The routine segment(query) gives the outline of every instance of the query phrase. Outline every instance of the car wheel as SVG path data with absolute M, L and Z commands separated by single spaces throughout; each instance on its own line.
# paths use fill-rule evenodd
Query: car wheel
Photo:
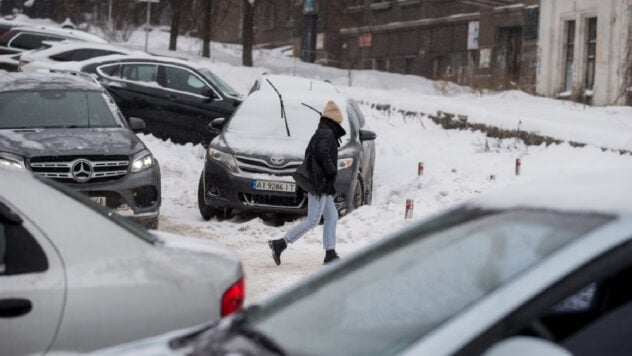
M 203 172 L 200 178 L 198 188 L 198 206 L 200 213 L 204 220 L 208 221 L 216 214 L 216 210 L 212 208 L 207 205 L 204 199 L 204 194 L 205 194 L 203 182 Z
M 232 218 L 233 214 L 233 210 L 229 208 L 226 208 L 222 209 L 215 209 L 215 213 L 214 214 L 219 221 L 224 220 Z
M 372 203 L 373 183 L 373 176 L 371 172 L 371 175 L 368 177 L 368 181 L 365 188 L 364 193 L 364 204 L 369 205 L 373 204 Z
M 352 206 L 353 204 L 353 209 L 356 209 L 363 205 L 364 201 L 364 189 L 362 181 L 360 177 L 358 177 L 354 192 Z
M 157 230 L 159 226 L 159 219 L 160 218 L 156 217 L 145 223 L 145 228 L 149 230 Z

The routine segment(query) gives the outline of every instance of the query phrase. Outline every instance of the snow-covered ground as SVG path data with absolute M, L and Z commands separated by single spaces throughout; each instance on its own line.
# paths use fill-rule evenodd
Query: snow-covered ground
M 149 52 L 187 58 L 202 63 L 244 94 L 262 72 L 331 80 L 343 92 L 363 103 L 362 108 L 369 125 L 378 135 L 373 204 L 356 210 L 339 220 L 337 232 L 337 250 L 343 259 L 366 245 L 382 238 L 406 225 L 467 199 L 514 182 L 556 176 L 562 173 L 581 175 L 585 172 L 632 165 L 632 157 L 601 148 L 632 150 L 632 107 L 595 107 L 537 97 L 520 92 L 483 93 L 446 83 L 430 81 L 420 77 L 369 71 L 349 71 L 303 63 L 286 55 L 287 49 L 257 50 L 254 54 L 255 68 L 240 67 L 241 51 L 240 46 L 212 43 L 210 60 L 198 57 L 201 45 L 198 40 L 181 36 L 178 40 L 178 52 L 167 51 L 168 33 L 154 31 L 149 34 Z M 322 226 L 317 227 L 283 253 L 281 266 L 275 266 L 265 241 L 282 236 L 297 220 L 276 228 L 259 219 L 240 219 L 203 221 L 197 210 L 197 183 L 203 164 L 205 149 L 199 145 L 178 145 L 148 136 L 141 136 L 160 162 L 163 179 L 163 201 L 160 230 L 224 242 L 239 253 L 245 266 L 248 305 L 282 289 L 321 268 L 324 255 L 321 245 Z M 371 104 L 389 105 L 395 109 L 433 114 L 440 110 L 468 116 L 469 122 L 485 123 L 507 129 L 521 129 L 567 141 L 586 143 L 586 147 L 574 148 L 567 144 L 525 147 L 520 141 L 489 139 L 479 132 L 444 130 L 423 115 L 405 117 L 396 110 L 382 111 L 372 108 Z M 137 32 L 123 45 L 142 49 L 145 42 L 145 32 Z M 414 199 L 414 214 L 411 220 L 404 220 L 405 199 Z M 514 174 L 516 157 L 522 160 L 521 176 Z M 423 176 L 417 176 L 417 165 L 421 160 L 425 167 Z
M 337 232 L 337 251 L 344 258 L 366 245 L 396 231 L 405 225 L 492 189 L 503 187 L 515 181 L 554 176 L 564 173 L 580 175 L 585 172 L 623 166 L 632 167 L 632 156 L 602 150 L 601 147 L 632 150 L 632 107 L 589 107 L 578 104 L 536 97 L 521 92 L 481 93 L 451 84 L 430 81 L 419 77 L 368 71 L 349 71 L 303 63 L 287 56 L 284 49 L 254 51 L 255 68 L 240 67 L 241 55 L 239 46 L 213 43 L 209 60 L 197 56 L 201 47 L 199 40 L 179 37 L 177 53 L 167 51 L 168 33 L 151 32 L 150 52 L 179 56 L 201 62 L 245 94 L 259 74 L 264 72 L 330 80 L 345 93 L 364 103 L 362 107 L 369 125 L 378 135 L 373 204 L 354 211 L 339 221 Z M 241 256 L 246 270 L 248 303 L 253 303 L 282 289 L 322 267 L 323 254 L 321 242 L 322 226 L 317 227 L 283 253 L 281 266 L 275 266 L 266 243 L 267 239 L 280 238 L 297 220 L 276 228 L 259 219 L 219 221 L 215 219 L 205 223 L 198 213 L 196 204 L 197 182 L 202 169 L 205 152 L 203 146 L 177 145 L 145 135 L 144 140 L 160 161 L 163 175 L 163 207 L 161 213 L 161 230 L 221 241 L 234 248 Z M 573 148 L 568 144 L 526 147 L 519 141 L 490 139 L 478 132 L 445 130 L 437 126 L 426 116 L 405 117 L 396 110 L 379 111 L 370 104 L 386 104 L 395 109 L 435 114 L 438 110 L 467 115 L 470 122 L 480 122 L 505 128 L 526 130 L 568 141 L 588 143 L 584 148 Z M 414 215 L 412 220 L 404 220 L 405 199 L 414 199 Z M 138 32 L 125 44 L 141 48 L 144 44 L 144 33 Z M 521 176 L 515 176 L 515 158 L 520 158 L 522 163 Z M 424 176 L 417 176 L 417 164 L 424 162 Z

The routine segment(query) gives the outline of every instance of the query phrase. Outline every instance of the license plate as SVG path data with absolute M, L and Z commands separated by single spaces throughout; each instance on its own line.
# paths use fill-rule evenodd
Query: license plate
M 90 197 L 91 200 L 100 205 L 105 206 L 106 206 L 106 197 L 98 196 L 93 196 L 95 197 Z
M 292 183 L 278 182 L 258 180 L 254 180 L 252 183 L 252 189 L 255 190 L 271 191 L 286 192 L 296 192 L 296 184 Z

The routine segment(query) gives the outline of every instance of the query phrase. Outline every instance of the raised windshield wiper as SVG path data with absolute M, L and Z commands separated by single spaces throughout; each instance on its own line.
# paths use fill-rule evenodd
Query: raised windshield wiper
M 313 107 L 305 103 L 300 103 L 303 105 L 319 114 L 319 116 L 322 116 L 322 113 Z
M 192 347 L 188 355 L 209 355 L 240 354 L 239 351 L 244 347 L 243 342 L 239 342 L 238 338 L 243 338 L 256 347 L 263 348 L 256 353 L 259 355 L 269 355 L 286 356 L 285 351 L 272 339 L 260 331 L 248 327 L 246 321 L 249 313 L 258 308 L 258 306 L 251 306 L 232 317 L 215 322 L 193 333 L 171 341 L 169 346 L 173 348 Z M 246 348 L 252 351 L 252 346 Z
M 287 119 L 286 113 L 282 96 L 275 86 L 274 86 L 270 80 L 266 78 L 266 80 L 271 86 L 278 95 L 280 100 L 281 112 L 281 118 L 284 119 L 285 123 L 286 130 L 288 137 L 291 137 Z

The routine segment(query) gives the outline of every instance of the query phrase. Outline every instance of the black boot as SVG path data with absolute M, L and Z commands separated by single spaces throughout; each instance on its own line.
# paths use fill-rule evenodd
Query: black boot
M 339 257 L 334 249 L 330 249 L 332 250 L 326 250 L 326 254 L 324 260 L 324 264 L 327 264 L 333 261 L 340 259 Z
M 280 265 L 281 263 L 280 257 L 283 250 L 285 250 L 287 246 L 285 239 L 281 238 L 283 239 L 269 240 L 268 241 L 268 245 L 272 251 L 272 256 L 276 265 Z

